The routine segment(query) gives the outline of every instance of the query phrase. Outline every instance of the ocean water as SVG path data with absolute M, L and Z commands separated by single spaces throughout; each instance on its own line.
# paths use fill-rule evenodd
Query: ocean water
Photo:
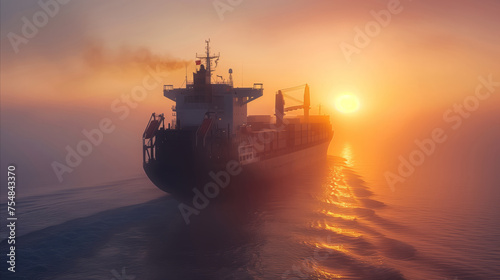
M 391 190 L 379 175 L 380 160 L 363 158 L 352 145 L 346 143 L 339 146 L 339 152 L 325 161 L 281 180 L 258 186 L 253 186 L 240 197 L 229 200 L 214 200 L 197 215 L 190 216 L 190 225 L 186 224 L 178 208 L 179 202 L 169 195 L 158 190 L 143 176 L 110 183 L 73 189 L 59 190 L 18 198 L 18 212 L 16 273 L 6 272 L 6 231 L 2 228 L 2 262 L 1 279 L 106 279 L 167 279 L 444 279 L 500 279 L 500 207 L 498 203 L 498 192 L 486 191 L 473 196 L 455 197 L 452 191 L 432 192 L 447 182 L 439 181 L 434 185 L 426 185 L 428 173 L 423 169 L 415 175 L 416 179 Z M 456 190 L 467 192 L 466 187 L 452 186 Z M 488 181 L 496 187 L 497 179 Z

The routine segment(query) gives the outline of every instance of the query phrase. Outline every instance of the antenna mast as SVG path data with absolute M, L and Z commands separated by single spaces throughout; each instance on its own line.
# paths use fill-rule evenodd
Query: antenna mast
M 206 56 L 200 56 L 196 55 L 196 57 L 201 59 L 205 59 L 206 63 L 206 68 L 207 72 L 206 81 L 207 84 L 211 84 L 211 72 L 213 71 L 211 65 L 211 60 L 216 58 L 217 60 L 214 62 L 216 63 L 215 67 L 217 66 L 218 58 L 219 60 L 220 53 L 217 55 L 210 56 L 210 49 L 209 42 L 210 44 L 210 39 L 206 40 L 205 39 L 206 45 Z

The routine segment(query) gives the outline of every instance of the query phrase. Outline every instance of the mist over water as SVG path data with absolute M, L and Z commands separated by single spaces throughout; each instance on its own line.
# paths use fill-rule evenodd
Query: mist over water
M 474 177 L 480 155 L 489 164 L 495 163 L 497 149 L 480 145 L 474 149 L 474 165 L 460 165 L 460 173 L 448 173 L 455 164 L 446 155 L 469 149 L 459 141 L 451 143 L 423 165 L 404 183 L 397 186 L 393 192 L 384 180 L 382 171 L 390 170 L 392 158 L 379 158 L 353 143 L 335 142 L 333 148 L 336 156 L 328 156 L 327 160 L 301 172 L 264 185 L 229 186 L 241 189 L 241 196 L 230 199 L 215 200 L 197 216 L 191 216 L 191 225 L 186 225 L 178 209 L 178 202 L 174 198 L 159 191 L 144 177 L 63 192 L 59 191 L 20 199 L 20 218 L 31 226 L 20 231 L 19 267 L 23 267 L 13 279 L 111 279 L 123 273 L 136 279 L 412 279 L 495 279 L 499 274 L 500 249 L 497 242 L 500 235 L 498 197 L 492 186 L 498 186 L 499 176 L 490 169 L 485 169 L 481 177 L 458 184 L 448 177 Z M 500 140 L 496 132 L 483 139 L 479 143 Z M 473 186 L 476 195 L 462 194 Z M 5 250 L 6 244 L 4 239 L 0 246 Z
M 113 48 L 106 45 L 104 41 L 85 37 L 80 43 L 54 57 L 47 54 L 45 48 L 25 53 L 16 59 L 9 57 L 2 60 L 2 106 L 0 122 L 2 127 L 1 142 L 1 167 L 5 170 L 9 164 L 16 164 L 22 174 L 23 192 L 29 193 L 38 192 L 44 188 L 82 186 L 99 182 L 127 178 L 142 172 L 141 159 L 141 135 L 152 111 L 164 112 L 168 106 L 162 95 L 163 79 L 177 70 L 182 69 L 191 61 L 175 58 L 165 52 L 157 53 L 146 47 L 136 47 L 125 45 Z M 92 151 L 70 172 L 65 172 L 60 181 L 52 165 L 54 161 L 69 166 L 66 159 L 69 148 L 75 150 L 79 142 L 88 139 L 81 131 L 96 131 L 102 119 L 110 119 L 114 128 L 111 133 L 104 133 L 102 141 L 92 147 Z M 159 104 L 158 100 L 162 102 L 158 109 L 150 104 Z M 30 77 L 30 83 L 22 81 L 25 77 Z

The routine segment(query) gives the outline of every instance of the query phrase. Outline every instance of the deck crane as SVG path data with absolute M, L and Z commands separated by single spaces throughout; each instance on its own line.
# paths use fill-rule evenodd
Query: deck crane
M 310 103 L 310 95 L 309 88 L 308 84 L 307 84 L 297 86 L 283 89 L 277 91 L 276 97 L 275 108 L 276 121 L 277 125 L 281 125 L 283 123 L 283 119 L 286 112 L 290 111 L 304 109 L 304 118 L 307 123 L 309 117 Z M 284 92 L 296 91 L 304 87 L 304 96 L 302 101 Z M 285 97 L 299 103 L 301 104 L 284 108 L 285 103 L 284 98 Z

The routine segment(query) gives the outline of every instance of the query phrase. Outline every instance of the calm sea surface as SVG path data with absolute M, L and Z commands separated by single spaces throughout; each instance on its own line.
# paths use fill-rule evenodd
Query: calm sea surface
M 192 215 L 190 224 L 186 225 L 178 209 L 179 202 L 155 188 L 144 176 L 95 186 L 63 190 L 19 198 L 16 274 L 5 272 L 6 232 L 2 229 L 2 279 L 136 279 L 408 279 L 500 279 L 500 212 L 497 174 L 488 172 L 489 180 L 476 180 L 478 185 L 461 184 L 443 178 L 432 164 L 414 172 L 414 178 L 396 186 L 393 192 L 382 175 L 387 170 L 377 158 L 364 158 L 351 144 L 338 145 L 338 153 L 324 162 L 278 181 L 255 187 L 256 191 L 230 201 L 214 201 L 198 215 Z M 2 202 L 1 211 L 7 206 Z

